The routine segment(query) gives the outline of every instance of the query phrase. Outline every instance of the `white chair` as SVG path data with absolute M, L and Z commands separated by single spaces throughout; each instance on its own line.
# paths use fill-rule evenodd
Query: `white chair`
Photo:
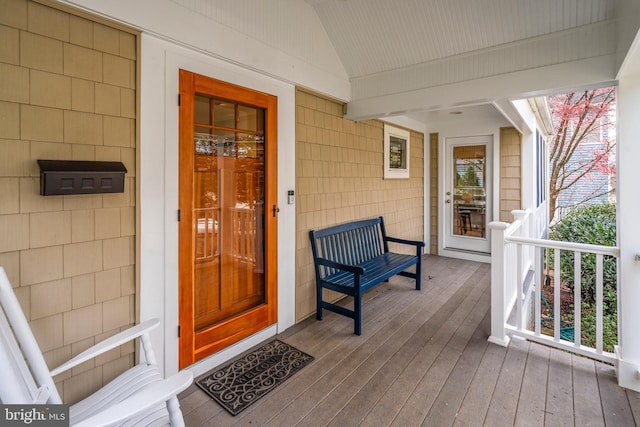
M 112 425 L 140 426 L 145 425 L 166 425 L 185 426 L 176 394 L 187 388 L 193 382 L 193 375 L 187 371 L 180 372 L 166 379 L 162 378 L 152 350 L 148 332 L 160 323 L 157 319 L 147 321 L 115 335 L 78 355 L 66 363 L 50 371 L 46 363 L 13 291 L 4 269 L 0 268 L 0 402 L 7 404 L 63 404 L 52 377 L 136 338 L 140 338 L 146 361 L 128 370 L 92 395 L 70 407 L 70 425 L 92 427 Z

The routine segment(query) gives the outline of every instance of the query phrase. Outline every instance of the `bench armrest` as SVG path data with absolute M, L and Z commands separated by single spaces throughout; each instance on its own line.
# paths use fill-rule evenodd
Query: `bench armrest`
M 50 372 L 52 376 L 56 376 L 97 356 L 141 336 L 159 325 L 159 319 L 151 319 L 125 330 L 89 348 L 63 364 L 54 369 Z
M 409 240 L 391 237 L 387 236 L 386 239 L 387 242 L 392 242 L 396 243 L 412 245 L 420 247 L 424 247 L 426 243 L 419 241 Z
M 317 264 L 336 269 L 350 272 L 354 274 L 362 275 L 365 273 L 365 269 L 362 267 L 345 264 L 340 263 L 336 262 L 323 258 L 316 258 L 316 262 Z

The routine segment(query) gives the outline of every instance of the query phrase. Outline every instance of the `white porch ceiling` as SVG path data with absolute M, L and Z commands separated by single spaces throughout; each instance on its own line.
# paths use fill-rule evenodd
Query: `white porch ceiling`
M 640 25 L 640 0 L 269 0 L 167 0 L 307 63 L 314 61 L 329 76 L 348 82 L 347 96 L 339 98 L 349 101 L 346 117 L 355 120 L 403 115 L 419 117 L 421 112 L 496 103 L 509 99 L 538 96 L 571 89 L 610 84 L 615 81 L 617 71 Z M 329 49 L 321 50 L 325 39 Z
M 321 21 L 351 78 L 355 78 L 402 68 L 564 31 L 609 20 L 614 17 L 614 0 L 412 0 L 304 0 L 315 9 Z
M 421 112 L 497 103 L 503 100 L 595 84 L 609 84 L 614 80 L 616 64 L 617 34 L 616 6 L 624 0 L 305 0 L 316 11 L 350 78 L 351 86 L 351 101 L 348 106 L 347 117 L 356 120 L 378 117 L 406 115 L 427 123 L 435 118 Z

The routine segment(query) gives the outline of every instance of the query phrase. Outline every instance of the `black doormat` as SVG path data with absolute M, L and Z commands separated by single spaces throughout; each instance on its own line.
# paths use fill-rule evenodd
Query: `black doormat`
M 273 340 L 260 348 L 229 364 L 211 373 L 195 383 L 231 414 L 235 416 L 265 395 L 312 361 L 313 357 L 289 345 L 278 340 Z

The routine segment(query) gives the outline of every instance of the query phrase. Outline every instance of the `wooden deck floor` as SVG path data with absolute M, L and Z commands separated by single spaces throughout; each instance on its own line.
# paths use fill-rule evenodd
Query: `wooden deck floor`
M 490 265 L 445 258 L 426 256 L 423 291 L 415 291 L 411 280 L 399 277 L 368 292 L 364 304 L 363 335 L 354 336 L 352 320 L 326 311 L 324 321 L 308 319 L 284 332 L 278 338 L 314 356 L 316 360 L 235 418 L 230 415 L 194 385 L 181 394 L 181 403 L 187 426 L 490 426 L 634 426 L 640 423 L 640 394 L 617 387 L 612 366 L 525 341 L 515 339 L 507 349 L 487 342 L 490 326 Z

